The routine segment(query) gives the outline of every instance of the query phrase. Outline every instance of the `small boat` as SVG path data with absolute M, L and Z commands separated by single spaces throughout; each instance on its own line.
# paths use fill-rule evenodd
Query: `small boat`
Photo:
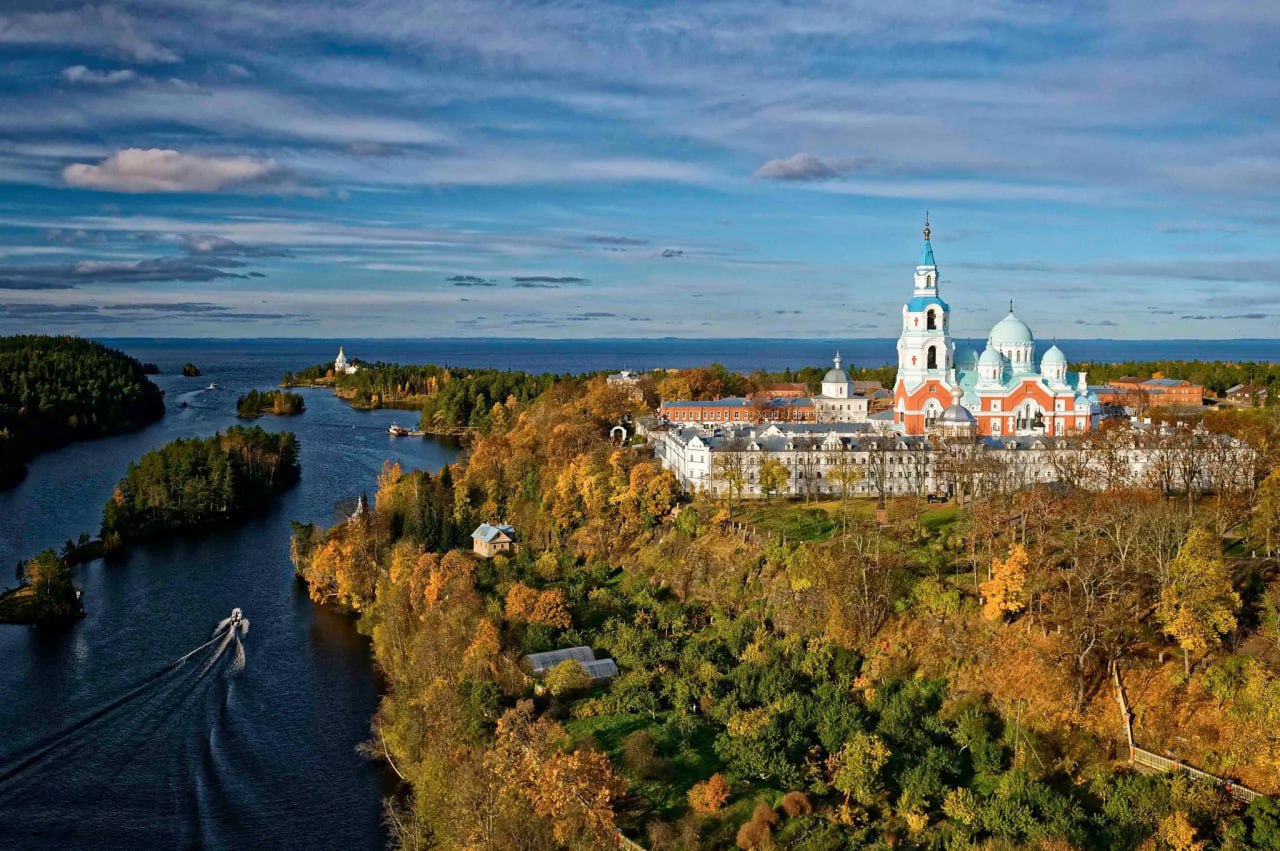
M 178 407 L 184 409 L 189 407 L 189 405 L 187 401 L 184 400 L 180 402 Z
M 389 435 L 395 437 L 410 436 L 411 433 L 409 429 L 402 427 L 395 423 L 392 423 L 388 430 Z
M 217 384 L 215 383 L 210 383 L 206 389 L 206 390 L 210 390 L 210 391 L 219 389 Z

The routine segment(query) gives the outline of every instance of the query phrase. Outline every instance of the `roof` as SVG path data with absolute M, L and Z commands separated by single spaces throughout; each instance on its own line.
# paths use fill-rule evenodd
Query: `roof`
M 950 311 L 949 305 L 937 296 L 916 296 L 907 302 L 906 307 L 907 311 L 912 312 L 921 312 L 931 305 L 936 305 L 941 307 L 945 313 Z
M 727 397 L 722 399 L 712 400 L 670 400 L 662 402 L 662 407 L 675 408 L 714 408 L 731 407 L 750 408 L 756 406 L 758 400 L 739 397 Z M 759 400 L 759 403 L 769 407 L 797 407 L 812 406 L 811 397 L 767 397 Z
M 1183 386 L 1184 382 L 1180 379 L 1164 378 L 1153 378 L 1142 382 L 1144 386 L 1163 387 L 1178 387 Z
M 828 370 L 823 379 L 823 383 L 846 383 L 850 380 L 847 374 L 843 369 L 835 368 Z
M 936 264 L 930 240 L 926 239 L 923 246 L 918 266 L 935 266 Z
M 487 543 L 491 543 L 504 536 L 513 541 L 515 536 L 515 531 L 513 527 L 507 524 L 501 524 L 491 525 L 483 522 L 472 534 L 473 539 L 481 540 Z
M 545 652 L 529 654 L 525 658 L 534 674 L 537 675 L 545 672 L 561 662 L 570 659 L 576 660 L 585 666 L 589 663 L 596 661 L 594 653 L 589 646 L 577 646 Z
M 607 658 L 598 660 L 581 663 L 588 674 L 593 680 L 600 680 L 615 677 L 619 674 L 619 670 L 615 661 L 611 658 Z

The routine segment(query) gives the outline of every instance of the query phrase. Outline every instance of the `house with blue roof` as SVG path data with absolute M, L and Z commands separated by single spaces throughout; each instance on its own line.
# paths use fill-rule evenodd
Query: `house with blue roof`
M 514 528 L 507 524 L 494 524 L 482 523 L 473 533 L 473 551 L 478 555 L 485 558 L 490 558 L 496 555 L 514 552 L 516 545 L 516 533 Z

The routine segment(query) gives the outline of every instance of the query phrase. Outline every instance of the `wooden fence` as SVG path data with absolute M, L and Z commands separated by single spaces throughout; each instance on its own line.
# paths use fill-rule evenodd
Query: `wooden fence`
M 1130 763 L 1163 772 L 1184 773 L 1200 781 L 1224 788 L 1233 798 L 1247 804 L 1261 795 L 1246 787 L 1144 749 L 1134 746 L 1130 750 Z
M 1144 749 L 1135 744 L 1132 733 L 1132 717 L 1126 702 L 1124 691 L 1119 676 L 1118 665 L 1113 669 L 1116 697 L 1124 723 L 1129 749 L 1129 762 L 1134 765 L 1162 772 L 1183 773 L 1199 781 L 1220 787 L 1237 800 L 1248 804 L 1261 795 L 1244 786 L 1200 770 L 1181 762 Z

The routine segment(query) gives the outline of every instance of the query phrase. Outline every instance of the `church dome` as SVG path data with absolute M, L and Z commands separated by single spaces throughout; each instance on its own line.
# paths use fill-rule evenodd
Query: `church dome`
M 954 403 L 943 410 L 939 418 L 939 423 L 948 426 L 970 426 L 975 424 L 976 420 L 972 413 L 965 407 L 958 403 Z
M 847 374 L 841 367 L 841 356 L 837 350 L 833 360 L 833 368 L 826 373 L 823 379 L 823 384 L 843 384 L 849 382 L 849 378 Z
M 1004 364 L 1003 356 L 996 349 L 989 345 L 984 351 L 978 361 L 979 368 L 987 367 L 994 368 L 1003 368 Z
M 992 329 L 989 336 L 989 345 L 996 347 L 1004 346 L 1025 345 L 1035 342 L 1032 333 L 1028 326 L 1014 315 L 1011 309 L 1009 314 L 997 323 Z
M 978 367 L 979 357 L 975 349 L 970 345 L 965 342 L 958 350 L 955 356 L 955 364 L 957 369 L 963 371 L 973 371 Z
M 1041 362 L 1041 367 L 1042 371 L 1047 372 L 1049 367 L 1062 367 L 1066 366 L 1067 362 L 1065 355 L 1055 343 L 1043 356 Z

